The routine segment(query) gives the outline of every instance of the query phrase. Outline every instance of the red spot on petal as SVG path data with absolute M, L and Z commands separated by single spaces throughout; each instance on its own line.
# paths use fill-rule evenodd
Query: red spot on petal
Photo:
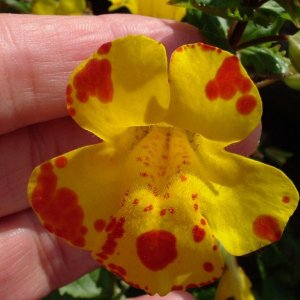
M 195 225 L 192 230 L 193 238 L 195 242 L 201 242 L 205 237 L 206 232 L 205 231 L 202 227 L 201 229 L 198 225 Z
M 76 111 L 73 107 L 69 107 L 68 110 L 69 115 L 71 116 L 75 116 L 76 115 Z
M 180 285 L 175 285 L 171 287 L 171 290 L 174 291 L 179 291 L 184 289 L 184 287 Z
M 108 103 L 112 101 L 113 97 L 113 85 L 111 75 L 112 69 L 110 61 L 107 59 L 98 60 L 96 59 L 91 59 L 84 67 L 84 68 L 75 75 L 74 80 L 74 86 L 78 100 L 82 102 L 87 102 L 90 96 L 98 97 L 100 101 L 104 103 Z
M 125 218 L 121 217 L 120 219 L 112 218 L 111 220 L 106 227 L 105 230 L 108 234 L 105 242 L 101 249 L 103 250 L 98 254 L 98 256 L 103 255 L 107 257 L 108 257 L 114 253 L 117 247 L 117 239 L 119 239 L 123 237 L 125 232 L 124 233 L 124 228 Z
M 199 41 L 198 45 L 200 46 L 203 51 L 215 51 L 217 48 L 213 46 L 207 44 L 201 43 Z
M 113 43 L 110 42 L 106 43 L 99 47 L 101 48 L 98 49 L 98 53 L 102 55 L 107 54 L 110 52 L 112 45 L 112 44 Z
M 236 108 L 239 113 L 243 115 L 247 115 L 251 113 L 255 108 L 257 104 L 257 102 L 254 96 L 250 95 L 246 95 L 242 96 L 238 99 L 236 104 Z
M 175 213 L 175 209 L 172 207 L 171 207 L 168 209 L 170 214 L 174 214 Z
M 152 204 L 144 208 L 144 211 L 147 212 L 152 210 L 153 209 L 153 205 Z
M 218 246 L 216 245 L 213 246 L 213 251 L 217 251 L 218 250 Z
M 271 242 L 275 242 L 281 238 L 282 232 L 279 225 L 278 220 L 272 216 L 268 215 L 261 215 L 257 217 L 253 223 L 253 230 L 256 236 L 260 237 L 259 238 L 267 240 Z
M 106 223 L 103 219 L 97 219 L 94 223 L 94 227 L 96 231 L 101 232 L 105 229 Z
M 149 269 L 153 271 L 158 271 L 164 269 L 167 265 L 171 263 L 176 259 L 177 255 L 176 244 L 176 240 L 175 236 L 171 233 L 167 231 L 161 230 L 152 230 L 154 231 L 147 232 L 139 236 L 136 243 L 137 251 L 138 256 L 142 263 Z
M 204 227 L 206 225 L 206 221 L 203 217 L 200 221 L 200 222 Z
M 83 208 L 79 205 L 77 194 L 72 190 L 66 187 L 57 188 L 57 177 L 53 170 L 53 165 L 49 162 L 42 164 L 40 172 L 37 178 L 37 184 L 33 191 L 31 198 L 32 207 L 40 216 L 44 223 L 45 227 L 58 236 L 63 238 L 69 241 L 76 246 L 83 247 L 85 244 L 85 240 L 84 236 L 87 232 L 87 228 L 83 225 L 84 215 Z
M 66 95 L 69 96 L 71 95 L 72 91 L 72 86 L 69 84 L 68 83 L 66 90 Z
M 175 50 L 178 52 L 182 52 L 184 50 L 182 46 L 179 47 Z
M 71 96 L 67 96 L 66 98 L 66 102 L 68 106 L 69 105 L 73 104 L 73 98 Z
M 194 200 L 198 199 L 198 195 L 199 194 L 195 193 L 193 194 L 192 195 L 192 199 Z
M 125 275 L 126 277 L 127 272 L 123 267 L 116 265 L 112 263 L 109 263 L 108 266 L 113 273 L 122 278 L 124 278 Z
M 213 272 L 214 268 L 213 264 L 210 262 L 205 262 L 203 265 L 203 269 L 207 272 Z
M 64 168 L 67 165 L 68 161 L 67 157 L 63 156 L 59 156 L 61 157 L 57 157 L 54 162 L 56 167 L 60 168 Z
M 162 209 L 160 212 L 161 217 L 162 216 L 166 215 L 166 209 Z
M 242 75 L 238 58 L 235 56 L 232 56 L 225 58 L 222 64 L 218 70 L 215 78 L 209 81 L 206 86 L 205 89 L 206 94 L 209 100 L 214 100 L 218 97 L 220 97 L 224 100 L 229 100 L 239 91 L 244 94 L 249 92 L 252 86 L 251 81 L 246 77 Z
M 194 210 L 197 211 L 198 211 L 199 207 L 199 205 L 195 203 L 194 206 Z
M 187 180 L 187 176 L 183 175 L 181 175 L 180 180 L 183 182 Z
M 134 205 L 138 205 L 139 201 L 138 199 L 134 199 L 132 203 Z
M 290 197 L 288 196 L 284 196 L 282 199 L 283 203 L 289 203 L 290 201 Z

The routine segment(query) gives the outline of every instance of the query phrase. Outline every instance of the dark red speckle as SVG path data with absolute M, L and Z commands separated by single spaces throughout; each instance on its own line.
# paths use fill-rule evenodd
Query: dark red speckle
M 87 232 L 87 228 L 83 225 L 84 215 L 83 209 L 81 207 L 78 202 L 77 194 L 71 189 L 64 187 L 57 189 L 57 177 L 54 172 L 52 164 L 50 163 L 44 163 L 41 167 L 41 171 L 37 178 L 37 184 L 32 194 L 31 199 L 33 208 L 40 216 L 44 222 L 44 226 L 51 232 L 69 241 L 75 245 L 83 248 L 85 244 L 85 239 L 84 237 Z
M 283 196 L 282 200 L 284 204 L 285 202 L 286 204 L 290 202 L 290 197 L 288 196 Z
M 82 70 L 78 72 L 74 79 L 74 86 L 78 100 L 82 102 L 87 102 L 90 96 L 98 97 L 100 101 L 104 103 L 108 103 L 112 101 L 113 97 L 113 84 L 111 76 L 112 69 L 110 61 L 107 59 L 103 59 L 99 60 L 95 59 L 91 59 L 85 66 Z
M 110 42 L 106 43 L 99 47 L 101 48 L 98 49 L 98 53 L 102 55 L 107 54 L 110 52 L 112 45 L 112 44 L 113 43 Z
M 281 238 L 282 232 L 279 225 L 278 220 L 272 216 L 268 215 L 260 215 L 254 220 L 253 225 L 253 230 L 256 236 L 260 237 L 259 238 L 267 240 L 271 242 L 275 242 Z
M 167 231 L 161 230 L 154 230 L 145 233 L 139 236 L 136 243 L 137 251 L 138 256 L 143 264 L 149 269 L 153 271 L 158 271 L 163 269 L 169 264 L 173 262 L 177 258 L 176 240 L 175 236 L 171 233 Z
M 56 167 L 60 168 L 64 168 L 67 165 L 68 161 L 67 157 L 63 156 L 60 156 L 56 158 L 54 162 Z
M 202 227 L 201 229 L 198 225 L 195 225 L 192 230 L 193 237 L 194 241 L 199 243 L 200 242 L 204 239 L 205 235 L 205 231 Z
M 117 240 L 123 237 L 124 235 L 124 230 L 125 218 L 121 217 L 120 219 L 112 218 L 105 228 L 106 233 L 107 231 L 107 236 L 106 240 L 101 249 L 102 250 L 101 252 L 97 254 L 97 256 L 104 259 L 105 256 L 107 260 L 107 258 L 114 253 L 117 247 Z
M 203 268 L 205 271 L 211 273 L 209 272 L 213 272 L 214 268 L 213 264 L 210 262 L 206 262 L 203 264 Z
M 239 113 L 243 115 L 247 115 L 251 113 L 255 108 L 257 104 L 257 102 L 254 96 L 250 95 L 246 95 L 242 96 L 238 99 L 236 104 L 236 108 Z
M 229 100 L 239 91 L 244 94 L 249 92 L 251 89 L 251 81 L 247 78 L 242 75 L 241 72 L 238 58 L 235 56 L 231 56 L 226 58 L 225 58 L 222 64 L 218 70 L 216 75 L 214 79 L 210 80 L 207 84 L 205 90 L 207 96 L 209 100 L 215 100 L 219 97 L 225 100 Z

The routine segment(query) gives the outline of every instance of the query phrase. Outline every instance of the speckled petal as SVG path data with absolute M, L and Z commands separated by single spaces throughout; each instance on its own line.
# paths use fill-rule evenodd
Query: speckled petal
M 70 114 L 79 125 L 105 140 L 110 140 L 125 131 L 128 127 L 154 124 L 163 120 L 169 105 L 169 88 L 167 74 L 167 60 L 164 46 L 152 39 L 142 36 L 128 36 L 103 45 L 89 58 L 77 67 L 70 78 L 67 90 L 67 107 Z
M 121 175 L 122 161 L 124 158 L 119 152 L 116 156 L 105 144 L 98 144 L 81 148 L 52 159 L 35 168 L 30 178 L 28 189 L 29 199 L 34 210 L 38 215 L 46 229 L 74 245 L 88 250 L 92 250 L 95 244 L 102 243 L 106 235 L 101 231 L 104 231 L 110 221 L 110 216 L 119 208 L 122 195 Z
M 118 240 L 114 251 L 108 252 L 102 247 L 93 252 L 95 259 L 128 282 L 133 286 L 140 288 L 151 294 L 158 293 L 163 296 L 171 290 L 181 290 L 211 283 L 221 276 L 223 269 L 223 260 L 218 247 L 218 243 L 210 227 L 202 213 L 202 208 L 199 185 L 199 179 L 193 175 L 193 168 L 197 167 L 198 161 L 189 145 L 186 133 L 178 129 L 170 129 L 159 127 L 152 127 L 149 132 L 131 152 L 127 159 L 123 173 L 124 179 L 128 184 L 128 190 L 124 197 L 122 207 L 114 217 L 116 222 L 123 222 L 124 236 Z M 106 245 L 114 244 L 109 237 Z
M 168 121 L 171 124 L 195 132 L 199 133 L 210 139 L 231 142 L 245 138 L 258 125 L 261 115 L 261 100 L 257 89 L 240 63 L 237 57 L 223 50 L 201 43 L 191 44 L 180 47 L 173 53 L 170 63 L 170 73 L 171 99 Z
M 202 168 L 197 170 L 198 175 L 206 179 L 206 183 L 201 187 L 202 193 L 202 200 L 203 214 L 207 219 L 209 224 L 217 238 L 228 252 L 233 255 L 243 255 L 276 241 L 280 239 L 286 223 L 297 207 L 299 196 L 293 184 L 284 173 L 273 167 L 245 157 L 236 154 L 230 153 L 222 149 L 221 143 L 208 140 L 200 136 L 195 134 L 192 142 L 195 149 L 202 164 Z

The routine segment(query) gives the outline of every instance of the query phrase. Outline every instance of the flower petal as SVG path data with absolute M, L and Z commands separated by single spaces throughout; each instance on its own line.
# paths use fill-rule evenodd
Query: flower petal
M 246 137 L 258 125 L 261 115 L 261 102 L 259 94 L 254 84 L 250 79 L 236 56 L 217 48 L 201 43 L 191 44 L 180 47 L 173 53 L 170 63 L 170 74 L 171 100 L 168 121 L 171 124 L 195 132 L 199 133 L 210 139 L 231 142 L 239 140 Z
M 199 159 L 202 163 L 202 170 L 199 168 L 199 175 L 206 179 L 208 183 L 201 186 L 202 194 L 202 201 L 203 213 L 217 238 L 228 252 L 233 255 L 243 255 L 276 241 L 280 239 L 284 228 L 289 218 L 293 213 L 297 207 L 299 196 L 292 182 L 279 170 L 273 167 L 236 154 L 230 153 L 222 149 L 221 143 L 210 141 L 198 135 L 194 135 L 193 140 L 193 144 L 198 154 Z
M 223 259 L 219 252 L 218 244 L 206 220 L 202 215 L 198 195 L 198 179 L 191 175 L 194 157 L 185 132 L 178 129 L 164 128 L 155 126 L 150 129 L 148 134 L 134 147 L 127 158 L 122 174 L 128 187 L 122 202 L 122 207 L 113 217 L 111 227 L 104 245 L 100 245 L 92 251 L 95 259 L 133 286 L 140 288 L 151 294 L 158 293 L 162 296 L 172 290 L 179 290 L 197 286 L 202 286 L 213 282 L 220 276 L 223 270 Z
M 98 144 L 81 148 L 52 159 L 35 168 L 31 176 L 28 187 L 29 198 L 32 206 L 46 228 L 51 232 L 65 239 L 73 245 L 89 250 L 93 249 L 95 244 L 100 243 L 104 239 L 106 235 L 101 233 L 110 221 L 110 217 L 118 208 L 120 199 L 122 192 L 120 169 L 122 168 L 122 155 L 115 156 L 111 154 L 111 150 L 107 148 L 104 144 Z
M 171 19 L 180 21 L 186 13 L 186 8 L 178 7 L 167 4 L 166 0 L 122 0 L 112 0 L 112 6 L 110 6 L 109 11 L 114 10 L 123 7 L 127 7 L 133 14 L 137 14 L 146 16 L 150 16 L 154 17 L 159 18 Z
M 169 88 L 167 74 L 167 60 L 164 46 L 155 40 L 142 36 L 128 36 L 103 45 L 89 58 L 78 66 L 70 77 L 69 84 L 67 88 L 67 103 L 68 111 L 80 126 L 92 132 L 105 140 L 110 139 L 123 132 L 129 127 L 153 124 L 162 121 L 166 113 L 169 103 Z
M 241 267 L 238 266 L 235 258 L 227 254 L 226 261 L 226 267 L 218 285 L 215 300 L 233 299 L 238 300 L 255 300 L 254 296 L 251 290 L 251 283 L 249 279 Z

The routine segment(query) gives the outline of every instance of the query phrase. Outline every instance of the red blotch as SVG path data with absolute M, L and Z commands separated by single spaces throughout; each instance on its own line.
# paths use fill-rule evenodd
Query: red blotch
M 218 250 L 218 246 L 216 245 L 213 246 L 213 251 L 217 251 Z
M 105 230 L 108 234 L 106 240 L 101 249 L 102 250 L 101 252 L 96 255 L 104 259 L 107 259 L 110 255 L 114 254 L 115 251 L 117 247 L 117 239 L 119 239 L 123 237 L 125 232 L 124 231 L 125 218 L 121 217 L 120 219 L 112 218 L 111 220 L 106 227 Z
M 98 52 L 98 53 L 103 55 L 104 54 L 108 54 L 110 52 L 112 45 L 112 44 L 113 43 L 110 42 L 106 43 L 101 46 L 100 47 L 97 52 Z
M 253 230 L 256 236 L 260 237 L 259 238 L 267 240 L 271 242 L 274 242 L 280 239 L 282 234 L 279 224 L 277 219 L 269 215 L 261 215 L 257 217 L 253 223 Z
M 76 115 L 76 111 L 73 107 L 69 107 L 71 108 L 68 108 L 68 112 L 70 116 L 75 116 Z
M 197 211 L 198 211 L 199 207 L 199 205 L 198 204 L 194 204 L 194 210 Z
M 123 267 L 116 265 L 112 263 L 108 264 L 108 269 L 109 267 L 111 271 L 118 276 L 122 278 L 124 278 L 125 275 L 126 277 L 127 272 Z
M 179 47 L 175 50 L 178 52 L 182 52 L 184 50 L 182 46 Z
M 94 227 L 96 231 L 101 232 L 105 229 L 106 223 L 103 219 L 97 219 L 94 223 Z
M 257 102 L 254 96 L 250 95 L 246 95 L 242 96 L 238 99 L 236 104 L 236 108 L 239 113 L 243 115 L 247 115 L 251 113 L 253 111 L 257 104 Z
M 198 195 L 199 194 L 195 193 L 193 194 L 192 195 L 192 199 L 194 200 L 198 199 Z
M 206 224 L 206 220 L 202 218 L 200 221 L 200 222 L 204 227 Z
M 162 216 L 166 215 L 166 209 L 162 209 L 160 212 L 161 217 Z
M 205 237 L 206 232 L 205 231 L 202 227 L 201 229 L 198 225 L 195 225 L 192 230 L 193 238 L 195 242 L 201 242 Z
M 179 291 L 184 289 L 185 288 L 181 285 L 175 285 L 171 287 L 171 290 L 174 291 Z
M 112 69 L 110 61 L 107 59 L 98 60 L 96 59 L 91 59 L 85 66 L 82 70 L 77 73 L 74 79 L 74 87 L 76 90 L 76 94 L 79 101 L 84 102 L 88 101 L 89 96 L 93 96 L 99 98 L 100 101 L 104 103 L 108 103 L 112 101 L 113 97 L 113 84 L 111 76 Z
M 72 86 L 69 84 L 68 83 L 66 90 L 66 94 L 67 96 L 71 96 L 72 92 Z
M 84 236 L 87 232 L 87 228 L 83 225 L 84 215 L 83 209 L 79 204 L 77 194 L 71 189 L 64 187 L 57 189 L 57 177 L 53 170 L 53 165 L 50 162 L 42 164 L 40 173 L 37 177 L 37 184 L 31 196 L 32 207 L 40 216 L 43 221 L 46 228 L 53 233 L 69 241 L 76 246 L 85 247 L 85 240 Z
M 138 199 L 134 199 L 132 203 L 134 205 L 138 205 L 139 201 Z
M 225 58 L 222 64 L 218 70 L 215 78 L 209 81 L 206 86 L 205 89 L 206 94 L 209 100 L 214 100 L 219 97 L 225 100 L 229 100 L 239 91 L 244 94 L 249 92 L 251 88 L 251 81 L 246 77 L 241 74 L 240 66 L 238 58 L 235 56 L 232 56 Z
M 210 272 L 209 273 L 214 271 L 214 267 L 212 263 L 208 262 L 206 262 L 203 264 L 203 268 L 206 272 Z
M 73 100 L 71 96 L 67 96 L 66 98 L 66 102 L 68 106 L 69 105 L 73 104 Z
M 290 201 L 290 197 L 288 196 L 284 196 L 282 199 L 283 203 L 289 203 Z
M 180 180 L 183 182 L 187 180 L 187 176 L 183 175 L 181 175 Z
M 144 211 L 147 212 L 152 210 L 153 209 L 153 205 L 152 204 L 144 208 Z
M 207 44 L 201 43 L 199 41 L 198 45 L 200 46 L 203 51 L 215 51 L 217 48 L 213 46 Z
M 175 213 L 175 209 L 172 207 L 171 207 L 168 209 L 170 214 L 174 214 Z
M 63 156 L 59 156 L 61 157 L 57 157 L 54 162 L 56 167 L 60 168 L 64 168 L 67 165 L 68 161 L 67 157 Z
M 175 236 L 171 233 L 167 231 L 161 230 L 152 230 L 154 231 L 147 232 L 139 236 L 136 243 L 137 253 L 142 263 L 149 269 L 153 271 L 158 271 L 164 269 L 167 265 L 171 263 L 176 259 L 177 255 L 176 244 L 176 240 Z

